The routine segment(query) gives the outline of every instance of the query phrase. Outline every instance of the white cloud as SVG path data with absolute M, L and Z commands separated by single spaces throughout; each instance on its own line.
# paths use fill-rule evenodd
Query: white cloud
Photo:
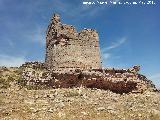
M 126 37 L 124 37 L 118 40 L 118 41 L 113 43 L 108 47 L 103 49 L 103 52 L 116 48 L 120 46 L 126 42 L 127 41 Z
M 17 67 L 21 65 L 26 62 L 26 61 L 25 57 L 19 57 L 4 55 L 0 55 L 0 66 L 13 67 Z
M 126 42 L 127 38 L 126 40 L 126 37 L 124 37 L 120 38 L 117 42 L 112 43 L 109 47 L 104 48 L 103 47 L 101 51 L 102 59 L 103 66 L 108 66 L 108 64 L 110 61 L 110 59 L 118 59 L 121 57 L 119 56 L 115 56 L 113 53 L 109 52 L 108 51 L 115 48 L 119 47 Z

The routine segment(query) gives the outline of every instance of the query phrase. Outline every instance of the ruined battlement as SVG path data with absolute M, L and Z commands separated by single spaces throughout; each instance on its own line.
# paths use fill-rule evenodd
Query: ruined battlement
M 46 54 L 45 63 L 37 62 L 27 62 L 20 67 L 22 71 L 22 81 L 20 82 L 24 85 L 34 87 L 32 88 L 38 89 L 42 87 L 45 88 L 63 88 L 78 87 L 82 86 L 90 88 L 97 88 L 106 90 L 110 90 L 117 93 L 121 93 L 138 92 L 142 93 L 147 90 L 156 91 L 154 84 L 143 75 L 139 74 L 140 66 L 136 65 L 128 69 L 104 68 L 103 70 L 101 67 L 100 52 L 99 43 L 99 39 L 97 31 L 92 29 L 84 29 L 79 32 L 77 32 L 75 28 L 71 25 L 62 24 L 60 18 L 59 14 L 54 14 L 48 27 L 46 35 Z
M 95 31 L 97 30 L 87 29 L 82 30 L 78 33 L 75 28 L 71 25 L 62 24 L 60 18 L 59 14 L 54 14 L 48 27 L 46 35 L 46 56 L 45 63 L 48 69 L 58 70 L 59 69 L 101 69 L 100 51 L 99 44 L 99 40 L 98 33 Z

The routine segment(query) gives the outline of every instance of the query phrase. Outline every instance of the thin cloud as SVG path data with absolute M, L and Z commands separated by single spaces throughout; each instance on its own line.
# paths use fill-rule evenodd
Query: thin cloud
M 120 57 L 121 56 L 116 56 L 110 52 L 110 54 L 108 51 L 115 48 L 119 47 L 127 41 L 126 37 L 122 37 L 124 38 L 119 39 L 119 41 L 113 43 L 108 47 L 104 48 L 103 47 L 101 51 L 102 59 L 103 66 L 107 66 L 109 64 L 106 64 L 110 61 L 108 60 L 115 58 L 113 59 L 117 58 L 116 59 Z
M 20 56 L 22 57 L 18 57 L 6 55 L 2 54 L 4 55 L 0 55 L 0 66 L 13 67 L 18 67 L 27 61 L 25 58 L 26 57 Z
M 101 54 L 102 56 L 102 66 L 105 67 L 107 62 L 108 62 L 111 56 L 111 54 L 109 53 L 103 53 Z
M 44 32 L 45 28 L 40 26 L 40 27 L 35 28 L 32 32 L 33 33 L 29 33 L 28 35 L 28 39 L 33 42 L 36 42 L 42 45 L 45 45 L 45 33 L 44 35 L 45 31 Z
M 151 76 L 150 75 L 150 79 L 159 79 L 160 81 L 160 73 L 156 73 L 158 74 L 155 74 Z
M 151 80 L 155 83 L 156 87 L 160 90 L 160 73 L 155 73 L 157 74 L 154 74 L 148 78 Z
M 102 58 L 106 60 L 108 60 L 111 56 L 111 54 L 109 53 L 102 53 Z
M 41 25 L 40 26 L 36 25 L 38 26 L 34 26 L 32 29 L 28 29 L 24 31 L 22 31 L 26 34 L 21 34 L 21 38 L 24 40 L 33 43 L 31 42 L 36 43 L 37 43 L 43 46 L 45 45 L 45 32 L 46 28 L 45 27 Z
M 121 38 L 119 41 L 118 41 L 111 44 L 109 47 L 103 49 L 102 48 L 103 52 L 108 51 L 110 50 L 118 47 L 125 43 L 127 41 L 126 37 Z

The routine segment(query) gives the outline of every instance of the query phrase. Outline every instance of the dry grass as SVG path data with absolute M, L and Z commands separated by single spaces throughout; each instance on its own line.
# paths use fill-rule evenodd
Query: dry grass
M 20 76 L 21 70 L 14 68 L 4 69 L 0 71 L 0 86 L 1 84 L 0 93 L 0 119 L 5 120 L 11 120 L 15 119 L 22 120 L 42 120 L 40 119 L 47 120 L 160 120 L 160 93 L 151 92 L 147 92 L 142 94 L 127 94 L 121 95 L 107 91 L 95 89 L 77 88 L 67 89 L 61 88 L 63 89 L 47 89 L 49 90 L 43 89 L 35 90 L 31 89 L 31 90 L 25 88 L 21 88 L 15 84 L 9 84 L 15 81 L 21 80 Z M 111 108 L 107 108 L 111 106 Z

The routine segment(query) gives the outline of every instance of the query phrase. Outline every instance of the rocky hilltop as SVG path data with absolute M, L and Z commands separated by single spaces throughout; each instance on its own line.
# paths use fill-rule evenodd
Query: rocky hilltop
M 131 68 L 127 69 L 118 69 L 110 68 L 102 69 L 100 56 L 99 39 L 98 34 L 96 30 L 90 29 L 85 29 L 77 32 L 75 28 L 71 25 L 62 24 L 60 18 L 59 14 L 54 14 L 48 27 L 46 34 L 46 55 L 44 63 L 36 62 L 27 62 L 20 67 L 22 71 L 21 76 L 21 82 L 25 86 L 31 87 L 35 89 L 44 88 L 70 88 L 83 86 L 89 88 L 95 88 L 107 90 L 110 90 L 116 93 L 121 93 L 138 92 L 142 93 L 146 90 L 150 90 L 152 91 L 156 90 L 155 86 L 153 85 L 151 81 L 147 79 L 144 75 L 139 74 L 140 66 L 135 66 Z
M 21 73 L 22 71 L 18 68 L 1 68 L 0 73 L 0 120 L 60 120 L 76 120 L 74 119 L 81 120 L 160 120 L 160 92 L 147 90 L 142 93 L 125 93 L 121 94 L 115 93 L 109 90 L 106 90 L 94 88 L 77 87 L 69 88 L 54 88 L 56 89 L 50 88 L 45 89 L 43 88 L 36 89 L 36 90 L 29 86 L 28 87 L 22 86 L 22 82 L 20 85 L 21 79 Z
M 0 67 L 0 120 L 37 120 L 41 119 L 50 120 L 107 120 L 160 120 L 160 94 L 151 80 L 139 73 L 141 67 L 137 65 L 127 69 L 122 69 L 108 68 L 102 69 L 100 53 L 98 33 L 94 30 L 90 29 L 85 29 L 79 32 L 71 25 L 62 24 L 58 14 L 54 14 L 48 27 L 46 38 L 46 57 L 44 63 L 36 62 L 27 62 L 18 67 L 14 67 L 8 68 L 4 67 Z

